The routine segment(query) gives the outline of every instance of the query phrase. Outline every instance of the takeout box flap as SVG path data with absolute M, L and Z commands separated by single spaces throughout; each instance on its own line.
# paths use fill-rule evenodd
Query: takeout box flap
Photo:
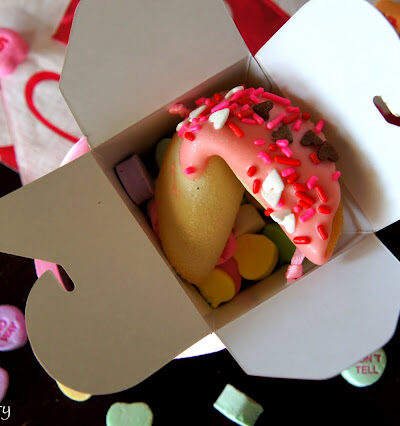
M 75 16 L 60 84 L 60 88 L 83 133 L 92 147 L 96 147 L 161 107 L 166 106 L 199 84 L 247 57 L 249 53 L 222 0 L 189 1 L 185 0 L 153 1 L 144 3 L 140 0 L 86 0 L 81 2 Z
M 89 153 L 38 180 L 0 199 L 0 210 L 9 219 L 0 222 L 0 251 L 51 261 L 62 265 L 76 286 L 72 292 L 66 292 L 51 273 L 44 274 L 34 285 L 27 300 L 26 317 L 29 339 L 36 357 L 50 375 L 68 387 L 92 394 L 105 394 L 120 391 L 133 386 L 163 366 L 177 355 L 211 331 L 193 305 L 160 251 L 149 238 L 150 228 L 146 220 L 141 221 L 142 214 L 133 215 L 98 165 L 93 153 Z
M 236 320 L 220 329 L 216 333 L 239 364 L 248 374 L 284 378 L 313 379 L 324 379 L 337 375 L 343 370 L 385 344 L 391 337 L 395 330 L 400 306 L 400 264 L 379 240 L 375 235 L 371 234 L 347 251 L 333 259 L 326 265 L 317 269 Z
M 400 180 L 399 154 L 400 128 L 385 121 L 373 102 L 374 96 L 381 96 L 394 111 L 400 111 L 400 44 L 398 36 L 393 28 L 376 8 L 363 0 L 312 0 L 303 7 L 264 45 L 256 55 L 257 60 L 276 86 L 296 104 L 310 111 L 315 121 L 323 118 L 326 122 L 323 131 L 339 153 L 338 169 L 342 171 L 342 177 L 376 232 L 400 218 L 400 192 L 397 185 Z

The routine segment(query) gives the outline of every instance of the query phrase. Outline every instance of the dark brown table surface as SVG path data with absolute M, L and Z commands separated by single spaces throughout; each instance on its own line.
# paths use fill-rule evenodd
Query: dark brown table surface
M 0 353 L 0 366 L 8 371 L 10 378 L 10 386 L 4 399 L 0 404 L 10 406 L 11 418 L 3 424 L 14 425 L 69 426 L 105 425 L 105 416 L 110 405 L 115 402 L 147 402 L 154 414 L 154 425 L 234 425 L 213 408 L 213 404 L 228 382 L 256 400 L 263 406 L 265 410 L 256 425 L 293 424 L 319 425 L 328 423 L 344 425 L 400 425 L 400 325 L 394 335 L 384 348 L 388 358 L 386 370 L 378 382 L 368 388 L 355 388 L 339 376 L 326 381 L 311 381 L 272 379 L 248 376 L 241 369 L 226 350 L 214 354 L 193 358 L 173 361 L 134 388 L 108 396 L 96 396 L 82 403 L 72 401 L 62 394 L 53 380 L 45 372 L 34 357 L 29 344 L 19 350 Z M 0 253 L 0 304 L 12 304 L 24 311 L 27 296 L 36 279 L 33 260 Z M 400 259 L 400 223 L 397 223 L 379 232 L 378 236 L 395 255 Z M 0 164 L 0 197 L 20 187 L 18 175 Z

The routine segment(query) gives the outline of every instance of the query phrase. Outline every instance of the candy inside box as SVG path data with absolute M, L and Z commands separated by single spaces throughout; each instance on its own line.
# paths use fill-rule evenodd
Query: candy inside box
M 29 338 L 36 357 L 50 375 L 71 388 L 94 394 L 112 393 L 134 386 L 213 330 L 248 375 L 316 379 L 330 378 L 388 341 L 395 328 L 400 305 L 399 264 L 373 233 L 399 219 L 400 204 L 399 191 L 387 182 L 399 182 L 399 171 L 393 151 L 400 129 L 386 122 L 372 102 L 377 95 L 393 106 L 400 98 L 395 76 L 400 74 L 398 37 L 388 23 L 372 6 L 361 0 L 311 0 L 252 58 L 221 1 L 215 0 L 196 2 L 173 0 L 164 5 L 128 0 L 88 0 L 81 2 L 75 18 L 60 87 L 93 151 L 2 199 L 0 207 L 12 220 L 2 232 L 1 247 L 2 251 L 62 264 L 76 285 L 73 292 L 62 291 L 51 273 L 44 274 L 34 285 L 27 302 L 26 315 Z M 193 107 L 195 99 L 234 87 L 241 83 L 281 93 L 303 109 L 311 112 L 314 121 L 322 117 L 326 120 L 325 133 L 339 153 L 344 224 L 333 258 L 323 267 L 312 267 L 301 280 L 285 288 L 285 267 L 239 293 L 232 301 L 212 310 L 192 285 L 182 282 L 167 261 L 144 214 L 128 197 L 114 172 L 115 165 L 132 154 L 144 154 L 162 138 L 172 134 L 180 118 L 167 113 L 168 106 L 178 101 Z

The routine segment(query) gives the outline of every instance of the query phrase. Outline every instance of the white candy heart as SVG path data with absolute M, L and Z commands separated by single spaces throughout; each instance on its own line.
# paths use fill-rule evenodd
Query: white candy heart
M 295 217 L 293 213 L 289 210 L 288 209 L 284 209 L 284 210 L 273 212 L 270 215 L 271 218 L 280 225 L 284 227 L 285 227 L 286 231 L 291 234 L 294 233 L 295 229 Z
M 194 118 L 198 117 L 207 107 L 206 105 L 203 105 L 199 107 L 192 111 L 191 112 L 189 115 L 189 119 L 190 121 Z
M 222 128 L 225 124 L 228 118 L 230 112 L 230 108 L 225 108 L 212 113 L 209 117 L 209 121 L 213 124 L 215 129 L 218 130 Z
M 274 168 L 264 181 L 262 187 L 261 194 L 264 199 L 274 208 L 276 207 L 279 202 L 282 193 L 284 189 L 284 184 L 278 172 Z
M 226 93 L 225 98 L 226 99 L 230 98 L 233 94 L 241 90 L 244 90 L 244 87 L 242 86 L 239 86 L 235 87 L 230 90 Z

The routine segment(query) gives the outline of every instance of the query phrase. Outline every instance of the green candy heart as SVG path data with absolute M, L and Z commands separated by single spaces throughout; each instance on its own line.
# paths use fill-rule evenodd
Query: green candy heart
M 171 140 L 171 138 L 164 138 L 157 144 L 155 152 L 155 158 L 159 168 L 161 167 L 162 162 L 163 158 Z
M 149 406 L 143 402 L 127 403 L 122 403 L 118 402 L 111 405 L 107 413 L 106 418 L 106 426 L 151 426 L 153 421 L 153 414 Z
M 387 361 L 385 353 L 383 349 L 380 349 L 375 352 L 361 360 L 349 368 L 345 370 L 341 373 L 342 377 L 348 382 L 354 386 L 359 387 L 365 387 L 371 385 L 380 379 L 385 369 Z
M 291 260 L 296 248 L 295 246 L 287 236 L 280 226 L 276 223 L 272 223 L 265 226 L 263 233 L 266 236 L 278 246 L 279 252 L 278 266 L 285 264 L 290 264 Z

